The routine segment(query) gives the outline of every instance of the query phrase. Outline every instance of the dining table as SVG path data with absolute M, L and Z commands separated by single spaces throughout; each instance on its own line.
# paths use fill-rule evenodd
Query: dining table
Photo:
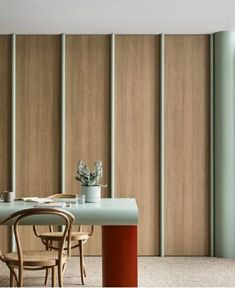
M 138 211 L 136 200 L 133 198 L 102 198 L 98 203 L 90 203 L 80 204 L 76 202 L 70 203 L 61 209 L 65 209 L 73 214 L 75 218 L 75 224 L 84 225 L 97 225 L 102 226 L 102 281 L 103 287 L 137 287 L 138 285 L 137 241 Z M 37 206 L 34 202 L 14 201 L 12 202 L 0 202 L 0 223 L 2 221 L 13 213 L 24 209 L 28 209 Z M 22 225 L 48 225 L 59 224 L 53 216 L 41 216 L 40 217 L 36 216 L 32 216 L 20 223 Z M 6 225 L 13 225 L 9 221 Z

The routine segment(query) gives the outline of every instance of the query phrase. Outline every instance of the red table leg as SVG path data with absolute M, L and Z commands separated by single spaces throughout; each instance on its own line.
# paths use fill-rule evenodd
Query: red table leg
M 103 280 L 103 287 L 137 287 L 138 285 L 137 248 L 137 226 L 102 226 L 102 258 Z

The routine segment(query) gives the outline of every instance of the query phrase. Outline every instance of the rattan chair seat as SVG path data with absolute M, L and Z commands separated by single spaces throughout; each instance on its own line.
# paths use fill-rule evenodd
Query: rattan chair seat
M 54 251 L 36 250 L 24 250 L 22 251 L 23 259 L 23 265 L 26 266 L 52 266 L 56 265 L 59 258 L 58 257 L 59 254 L 58 251 Z M 4 256 L 5 260 L 11 264 L 17 266 L 19 263 L 18 257 L 18 253 L 16 252 L 12 252 L 5 255 Z M 62 262 L 65 263 L 67 259 L 67 257 L 65 254 L 62 258 Z
M 47 240 L 58 240 L 62 237 L 63 233 L 64 232 L 45 232 L 40 234 L 40 238 Z M 81 241 L 89 239 L 89 233 L 87 232 L 83 232 L 73 231 L 75 232 L 71 232 L 71 241 L 76 241 L 83 240 Z

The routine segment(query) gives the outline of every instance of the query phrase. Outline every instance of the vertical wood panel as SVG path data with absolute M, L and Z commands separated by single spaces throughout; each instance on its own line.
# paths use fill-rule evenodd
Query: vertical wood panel
M 210 81 L 209 66 L 210 68 L 209 40 L 209 36 L 165 36 L 165 97 L 166 101 L 165 128 L 166 146 L 165 155 L 166 159 L 165 176 L 165 191 L 166 199 L 165 206 L 166 220 L 165 224 L 166 234 L 166 255 L 209 255 L 209 233 L 210 229 L 209 222 L 209 204 L 210 186 L 209 188 L 210 174 L 209 166 L 210 160 L 210 152 L 209 148 L 210 142 L 210 93 L 209 89 Z
M 0 160 L 0 172 L 1 170 L 0 179 L 0 192 L 5 191 L 12 191 L 11 174 L 11 116 L 11 40 L 10 36 L 0 36 Z M 9 250 L 9 235 L 7 227 L 0 227 L 0 248 L 3 252 Z
M 61 143 L 60 132 L 61 100 L 60 95 L 61 59 L 60 36 L 17 36 L 16 45 L 16 76 L 17 82 L 16 101 L 16 185 L 17 197 L 28 196 L 46 196 L 55 193 L 59 193 L 61 189 L 60 185 Z M 36 241 L 28 227 L 24 227 L 24 232 L 22 238 L 26 247 L 31 248 L 36 246 Z
M 87 162 L 89 166 L 93 167 L 93 162 L 98 159 L 103 160 L 104 174 L 103 183 L 110 185 L 110 36 L 82 36 L 67 36 L 66 39 L 66 177 L 66 193 L 80 193 L 80 183 L 75 180 L 77 160 L 81 159 Z M 96 227 L 95 233 L 91 238 L 86 245 L 86 254 L 94 255 L 101 254 L 101 239 L 100 228 Z M 108 189 L 102 189 L 102 197 L 108 197 L 109 193 Z
M 137 201 L 139 209 L 139 224 L 138 228 L 139 248 L 139 254 L 144 255 L 159 255 L 159 193 L 160 165 L 159 160 L 160 110 L 160 99 L 159 78 L 160 64 L 159 59 L 160 47 L 160 36 L 116 36 L 116 121 L 116 197 L 135 197 Z
M 209 143 L 210 139 L 209 122 L 209 36 L 166 36 L 165 45 L 166 145 L 166 168 L 165 172 L 166 216 L 166 255 L 209 255 Z M 116 197 L 136 197 L 140 214 L 139 237 L 139 253 L 143 255 L 159 255 L 159 154 L 160 117 L 159 78 L 159 36 L 116 36 L 116 179 Z M 60 91 L 61 77 L 61 44 L 59 36 L 17 36 L 16 74 L 17 82 L 16 99 L 17 103 L 16 168 L 16 177 L 17 197 L 26 196 L 43 196 L 61 192 L 60 178 L 61 166 L 61 123 Z M 96 159 L 102 159 L 104 166 L 104 183 L 110 184 L 110 36 L 66 36 L 66 193 L 79 193 L 80 184 L 75 180 L 76 165 L 77 159 L 83 159 L 91 166 Z M 2 167 L 0 182 L 0 190 L 11 190 L 11 42 L 9 36 L 0 36 L 0 118 L 0 151 Z M 87 244 L 86 253 L 92 255 L 101 254 L 100 228 Z M 31 248 L 37 246 L 32 238 L 28 228 L 24 228 L 25 245 Z M 0 228 L 1 243 L 7 250 L 7 238 L 2 238 L 6 228 Z M 109 189 L 102 191 L 102 197 L 109 197 Z

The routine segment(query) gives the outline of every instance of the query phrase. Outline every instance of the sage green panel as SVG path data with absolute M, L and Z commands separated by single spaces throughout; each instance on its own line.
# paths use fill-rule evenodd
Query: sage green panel
M 220 257 L 235 257 L 235 32 L 220 32 L 214 34 L 214 120 L 214 171 L 215 206 L 215 256 Z

